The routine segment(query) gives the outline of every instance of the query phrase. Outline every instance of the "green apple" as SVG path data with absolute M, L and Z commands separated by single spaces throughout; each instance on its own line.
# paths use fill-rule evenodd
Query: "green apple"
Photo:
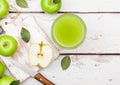
M 16 38 L 15 40 L 12 36 L 8 35 L 4 35 L 0 36 L 0 55 L 8 57 L 6 56 L 12 56 L 16 51 L 18 47 L 18 42 L 17 44 Z
M 5 76 L 1 78 L 0 81 L 0 85 L 9 85 L 14 81 L 16 80 L 12 77 L 10 76 Z
M 5 0 L 0 0 L 0 19 L 6 17 L 8 15 L 9 11 L 9 5 L 7 1 Z
M 41 0 L 41 6 L 42 10 L 46 12 L 47 13 L 52 14 L 58 12 L 58 11 L 61 7 L 61 0 Z
M 41 48 L 41 44 L 36 43 L 36 44 L 31 45 L 29 52 L 29 58 L 30 62 L 32 65 L 36 65 L 40 66 L 44 68 L 48 66 L 51 61 L 53 56 L 52 49 L 48 44 L 43 44 Z
M 5 68 L 4 64 L 1 62 L 0 63 L 0 77 L 4 74 Z

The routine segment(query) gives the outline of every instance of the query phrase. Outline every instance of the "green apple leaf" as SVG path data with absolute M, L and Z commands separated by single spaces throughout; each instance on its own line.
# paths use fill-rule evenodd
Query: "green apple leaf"
M 26 0 L 16 0 L 16 4 L 20 7 L 24 8 L 28 8 L 28 4 Z
M 67 68 L 70 66 L 71 62 L 70 56 L 65 56 L 61 61 L 61 66 L 63 70 L 69 69 Z
M 18 80 L 13 81 L 10 85 L 19 85 L 20 83 L 20 81 Z
M 27 43 L 29 42 L 30 38 L 30 32 L 26 29 L 23 27 L 22 26 L 21 35 L 22 39 Z
M 53 0 L 53 4 L 54 2 L 55 4 L 61 2 L 61 0 Z

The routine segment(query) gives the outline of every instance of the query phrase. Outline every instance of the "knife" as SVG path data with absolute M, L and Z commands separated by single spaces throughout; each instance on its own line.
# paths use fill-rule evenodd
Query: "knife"
M 0 58 L 4 63 L 12 75 L 18 80 L 20 80 L 21 83 L 23 81 L 29 77 L 29 75 L 20 69 L 14 66 L 13 64 L 10 60 L 10 58 L 7 58 L 0 55 Z M 6 32 L 2 26 L 0 22 L 0 36 L 6 34 Z M 16 73 L 19 72 L 19 75 Z M 24 75 L 24 76 L 23 77 L 23 75 Z
M 40 82 L 44 85 L 55 85 L 55 84 L 46 78 L 40 73 L 38 72 L 40 71 L 35 71 L 29 67 L 25 65 L 23 65 L 20 63 L 12 59 L 13 60 L 11 60 L 14 65 L 22 70 L 28 74 L 35 79 Z
M 45 85 L 56 85 L 54 83 L 50 81 L 41 74 L 38 72 L 32 70 L 31 68 L 24 65 L 24 68 L 23 66 L 23 65 L 22 65 L 16 61 L 14 59 L 13 64 L 18 68 L 19 68 L 30 75 L 30 76 L 34 78 Z M 1 35 L 6 33 L 1 25 L 0 26 L 0 35 Z M 2 59 L 3 61 L 5 60 L 3 59 Z M 13 60 L 12 58 L 11 60 Z M 27 69 L 26 70 L 26 68 L 27 68 Z

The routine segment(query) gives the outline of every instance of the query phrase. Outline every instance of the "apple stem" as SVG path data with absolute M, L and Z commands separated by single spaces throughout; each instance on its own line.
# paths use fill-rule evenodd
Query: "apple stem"
M 39 53 L 42 57 L 43 55 L 42 49 L 43 43 L 43 41 L 41 41 L 40 46 L 40 53 Z
M 11 6 L 13 5 L 9 6 L 17 11 L 17 15 L 13 17 L 10 18 L 12 19 L 14 19 L 9 22 L 5 22 L 6 25 L 12 23 L 17 19 L 20 14 L 19 10 L 13 6 Z
M 4 42 L 3 47 L 6 47 L 8 45 L 5 43 Z
M 56 4 L 61 2 L 61 0 L 53 0 L 53 3 Z

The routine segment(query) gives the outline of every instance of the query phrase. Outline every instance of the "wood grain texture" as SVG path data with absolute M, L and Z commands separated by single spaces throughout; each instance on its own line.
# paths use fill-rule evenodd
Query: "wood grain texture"
M 44 77 L 42 74 L 38 73 L 39 74 L 36 74 L 34 78 L 40 82 L 44 84 L 42 85 L 56 85 L 54 83 Z
M 7 24 L 9 25 L 2 24 L 2 26 L 6 32 L 6 34 L 13 36 L 18 42 L 18 47 L 17 51 L 12 57 L 12 59 L 18 62 L 22 65 L 30 68 L 36 71 L 36 72 L 40 70 L 40 67 L 34 66 L 33 66 L 30 64 L 28 56 L 29 56 L 29 50 L 31 45 L 35 43 L 40 43 L 42 41 L 47 44 L 48 44 L 52 47 L 53 51 L 53 60 L 57 58 L 59 56 L 59 52 L 58 51 L 46 35 L 38 25 L 37 25 L 35 20 L 33 16 L 26 18 L 25 20 L 20 23 L 21 24 L 16 26 L 13 24 Z M 6 61 L 12 62 L 8 59 L 6 59 L 2 58 L 7 66 L 13 74 L 15 76 L 19 76 L 17 77 L 16 78 L 22 81 L 29 77 L 28 74 L 24 75 L 25 73 L 18 75 L 18 72 L 19 72 L 16 67 L 12 66 L 12 68 L 9 67 L 10 65 L 11 64 Z M 29 43 L 25 43 L 21 38 L 20 34 L 21 30 L 22 26 L 23 27 L 29 30 L 29 31 L 31 35 L 31 37 Z M 12 69 L 13 67 L 15 71 L 12 71 Z M 25 75 L 24 76 L 24 77 L 21 76 Z M 4 24 L 4 21 L 3 22 Z
M 74 0 L 76 1 L 72 0 L 62 0 L 62 6 L 60 11 L 68 12 L 72 11 L 70 12 L 120 12 L 120 4 L 119 6 L 120 1 L 118 0 L 98 0 L 100 1 L 96 0 L 91 0 L 93 1 L 87 0 Z M 25 9 L 23 8 L 18 7 L 15 2 L 15 0 L 8 0 L 9 4 L 14 6 L 20 11 L 26 12 L 28 11 L 37 12 L 42 11 L 42 10 L 40 6 L 40 1 L 42 0 L 27 0 L 27 1 L 29 5 L 29 7 Z M 14 9 L 11 9 L 11 11 L 14 11 Z
M 87 36 L 85 41 L 79 48 L 71 50 L 68 50 L 62 49 L 58 47 L 61 53 L 76 54 L 85 54 L 83 55 L 75 55 L 71 56 L 72 61 L 71 65 L 69 69 L 63 72 L 60 65 L 61 59 L 65 56 L 61 56 L 56 59 L 58 60 L 53 61 L 51 65 L 47 68 L 40 71 L 41 73 L 56 84 L 59 85 L 67 85 L 65 84 L 72 85 L 120 85 L 120 80 L 119 82 L 120 76 L 119 77 L 120 71 L 120 67 L 119 69 L 120 61 L 119 63 L 120 59 L 119 57 L 120 53 L 120 37 L 119 39 L 120 33 L 120 24 L 119 26 L 120 20 L 120 0 L 62 0 L 62 7 L 60 11 L 59 11 L 62 15 L 62 12 L 68 13 L 67 12 L 75 13 L 82 18 L 85 22 L 87 26 Z M 18 19 L 13 23 L 16 27 L 17 29 L 17 27 L 20 23 L 22 21 L 27 17 L 32 15 L 33 16 L 34 16 L 38 24 L 40 23 L 41 27 L 51 39 L 52 41 L 51 34 L 51 26 L 53 22 L 60 14 L 51 15 L 45 14 L 44 15 L 41 9 L 40 4 L 40 0 L 26 0 L 29 4 L 29 8 L 24 9 L 17 6 L 15 2 L 15 0 L 8 0 L 9 4 L 12 5 L 22 12 Z M 22 85 L 41 85 L 41 84 L 34 80 L 34 79 L 30 78 L 21 84 Z M 6 17 L 5 21 L 10 21 L 9 18 L 15 14 L 16 14 L 16 10 L 12 9 L 10 9 L 10 13 L 7 20 L 7 18 Z M 104 55 L 97 55 L 99 54 L 106 54 Z M 12 26 L 8 27 L 9 28 Z
M 81 44 L 78 48 L 70 50 L 63 49 L 59 47 L 58 47 L 61 53 L 82 53 L 86 54 L 84 53 L 91 54 L 89 53 L 98 54 L 119 54 L 120 52 L 120 37 L 119 39 L 120 34 L 120 30 L 119 27 L 120 29 L 119 21 L 120 23 L 120 18 L 119 14 L 75 14 L 81 17 L 84 21 L 86 23 L 87 29 L 87 33 L 86 38 L 83 44 Z M 38 25 L 39 23 L 41 27 L 46 33 L 50 38 L 52 41 L 51 34 L 51 28 L 52 24 L 57 17 L 61 15 L 61 14 L 50 15 L 46 14 L 21 14 L 18 19 L 14 22 L 14 24 L 18 24 L 27 17 L 30 16 L 34 16 Z M 29 20 L 28 24 L 31 23 L 32 23 L 32 21 L 30 22 Z
M 119 55 L 117 56 L 111 55 L 113 56 L 108 55 L 110 56 L 102 55 L 103 56 L 99 55 L 92 56 L 88 55 L 87 56 L 85 55 L 79 55 L 77 56 L 73 55 L 75 56 L 70 56 L 71 58 L 71 62 L 72 60 L 70 67 L 65 71 L 62 70 L 60 62 L 61 62 L 61 59 L 65 56 L 61 56 L 55 61 L 47 68 L 40 71 L 42 74 L 52 81 L 57 85 L 112 85 L 116 84 L 114 85 L 119 85 L 120 83 L 119 79 L 120 77 L 119 75 L 120 71 L 119 64 L 120 66 L 120 59 Z M 54 67 L 54 71 L 53 69 Z
M 7 58 L 2 56 L 0 56 L 1 59 L 5 64 L 8 69 L 14 77 L 16 79 L 21 81 L 19 82 L 22 82 L 26 80 L 26 79 L 30 77 L 30 76 L 19 68 L 18 68 L 12 63 L 11 58 Z
M 114 85 L 112 84 L 118 85 L 120 84 L 120 80 L 119 82 L 120 76 L 119 77 L 120 71 L 120 67 L 119 69 L 120 61 L 119 63 L 120 59 L 119 54 L 118 56 L 114 55 L 109 56 L 105 55 L 97 55 L 93 56 L 87 55 L 79 55 L 77 56 L 73 55 L 75 56 L 70 56 L 71 58 L 71 66 L 65 71 L 63 71 L 60 65 L 61 59 L 65 56 L 60 56 L 58 59 L 53 62 L 52 62 L 50 66 L 46 68 L 41 70 L 40 72 L 46 77 L 52 81 L 57 85 L 65 85 L 67 84 L 72 85 L 76 84 L 76 85 L 80 84 L 85 85 L 102 85 Z M 31 78 L 30 78 L 20 84 L 23 85 L 43 85 L 41 84 L 35 80 Z

